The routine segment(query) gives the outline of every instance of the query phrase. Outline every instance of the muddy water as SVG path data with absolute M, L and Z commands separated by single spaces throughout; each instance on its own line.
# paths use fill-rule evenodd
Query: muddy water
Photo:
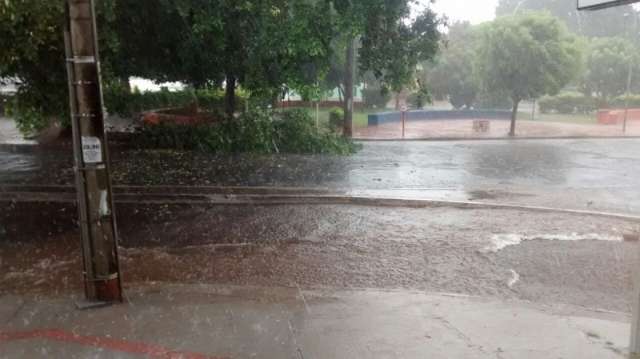
M 10 182 L 30 179 L 33 173 L 40 168 L 39 158 L 31 154 L 24 154 L 4 152 L 0 151 L 0 183 L 5 182 Z
M 533 238 L 543 233 L 560 236 L 597 233 L 605 237 L 620 237 L 624 232 L 637 228 L 637 224 L 625 221 L 581 216 L 522 212 L 507 210 L 480 210 L 373 208 L 346 206 L 240 206 L 218 207 L 192 206 L 144 206 L 120 205 L 119 209 L 122 243 L 121 258 L 126 283 L 155 281 L 301 287 L 376 288 L 403 288 L 531 300 L 544 303 L 563 303 L 626 311 L 631 297 L 630 272 L 634 264 L 636 244 L 619 241 L 602 241 L 583 238 L 579 241 L 557 241 L 534 239 L 493 252 L 487 250 L 496 234 L 515 233 Z M 41 208 L 4 208 L 0 211 L 4 233 L 0 238 L 1 277 L 0 286 L 2 292 L 21 291 L 47 292 L 80 288 L 80 262 L 79 241 L 73 226 L 75 210 L 41 205 Z M 46 209 L 50 225 L 35 226 L 23 216 Z M 26 239 L 16 231 L 20 223 L 31 223 Z
M 432 142 L 367 142 L 359 153 L 353 156 L 274 155 L 266 156 L 244 154 L 223 155 L 170 151 L 144 151 L 112 149 L 113 178 L 116 185 L 277 186 L 310 188 L 324 188 L 376 196 L 463 200 L 477 200 L 623 213 L 640 214 L 640 192 L 637 186 L 637 174 L 640 170 L 640 141 L 632 139 L 620 140 L 571 140 Z M 47 149 L 26 157 L 0 153 L 0 183 L 26 184 L 73 184 L 73 161 L 70 151 Z

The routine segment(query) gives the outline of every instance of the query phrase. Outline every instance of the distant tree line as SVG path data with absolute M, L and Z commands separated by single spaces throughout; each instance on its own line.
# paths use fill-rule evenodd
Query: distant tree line
M 560 112 L 575 111 L 580 112 L 614 103 L 626 92 L 629 74 L 640 74 L 640 70 L 634 18 L 639 15 L 629 6 L 603 12 L 583 14 L 576 11 L 574 2 L 545 0 L 541 1 L 522 1 L 502 0 L 498 7 L 496 20 L 475 26 L 465 23 L 450 24 L 441 44 L 441 50 L 435 60 L 424 63 L 419 74 L 428 84 L 434 97 L 448 100 L 454 108 L 509 108 L 513 111 L 511 133 L 515 133 L 515 123 L 519 103 L 524 100 L 537 100 L 545 95 L 545 110 L 558 108 Z M 631 91 L 639 91 L 637 81 L 633 81 Z M 562 96 L 551 98 L 562 91 L 570 91 Z
M 224 108 L 229 118 L 238 111 L 236 91 L 241 88 L 249 94 L 252 103 L 264 105 L 274 102 L 291 88 L 307 99 L 317 99 L 337 86 L 343 88 L 353 73 L 371 74 L 381 89 L 398 90 L 413 80 L 417 63 L 433 58 L 439 48 L 441 20 L 428 8 L 418 14 L 411 14 L 411 0 L 229 0 L 213 1 L 191 0 L 105 0 L 96 2 L 104 78 L 107 86 L 116 85 L 124 88 L 132 75 L 159 81 L 180 81 L 195 89 L 222 88 L 226 91 Z M 37 130 L 53 119 L 65 119 L 67 110 L 63 34 L 65 0 L 7 0 L 0 3 L 0 78 L 15 78 L 21 84 L 12 110 L 25 129 Z M 357 63 L 347 61 L 350 53 L 357 48 L 359 54 Z

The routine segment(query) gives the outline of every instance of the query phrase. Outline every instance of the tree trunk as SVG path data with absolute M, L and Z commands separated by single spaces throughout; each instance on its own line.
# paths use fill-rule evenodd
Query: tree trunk
M 225 106 L 225 112 L 229 118 L 233 118 L 235 112 L 236 106 L 235 90 L 236 88 L 236 80 L 235 76 L 231 75 L 226 75 L 226 83 Z
M 128 94 L 131 93 L 132 89 L 130 84 L 129 77 L 127 76 L 122 76 L 120 79 L 121 84 Z
M 344 129 L 343 133 L 345 137 L 352 137 L 353 131 L 353 104 L 354 92 L 355 58 L 355 39 L 349 39 L 347 50 L 346 59 L 345 77 L 344 81 L 345 85 L 344 119 Z
M 515 134 L 516 128 L 516 123 L 518 111 L 519 104 L 520 100 L 518 99 L 513 99 L 513 107 L 511 117 L 511 122 L 509 136 L 514 138 Z

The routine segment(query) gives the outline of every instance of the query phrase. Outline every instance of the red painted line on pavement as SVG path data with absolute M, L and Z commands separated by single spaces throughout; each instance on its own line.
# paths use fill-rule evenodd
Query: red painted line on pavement
M 0 343 L 10 341 L 41 338 L 44 339 L 77 344 L 133 354 L 138 354 L 153 358 L 170 359 L 228 359 L 228 357 L 211 356 L 199 353 L 175 351 L 158 345 L 115 339 L 106 337 L 92 336 L 84 336 L 61 330 L 54 329 L 52 330 L 38 330 L 18 332 L 0 332 Z

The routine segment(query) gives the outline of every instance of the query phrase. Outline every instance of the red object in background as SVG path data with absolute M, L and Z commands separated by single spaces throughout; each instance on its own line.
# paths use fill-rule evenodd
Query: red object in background
M 158 114 L 154 112 L 148 112 L 143 115 L 143 119 L 142 120 L 145 126 L 146 125 L 156 125 L 160 124 L 160 118 Z
M 213 120 L 211 116 L 203 113 L 199 113 L 195 112 L 191 115 L 185 114 L 173 114 L 168 111 L 172 111 L 167 109 L 167 112 L 155 112 L 153 111 L 142 113 L 142 121 L 144 125 L 150 126 L 154 126 L 162 124 L 183 125 L 189 126 L 190 125 L 196 125 L 211 122 Z
M 597 116 L 598 124 L 605 125 L 611 125 L 620 124 L 624 121 L 625 113 L 625 109 L 609 109 L 605 110 L 598 110 Z M 628 109 L 627 118 L 628 121 L 640 121 L 640 109 L 636 108 Z
M 616 124 L 617 120 L 616 116 L 612 116 L 611 112 L 613 112 L 610 110 L 599 110 L 597 114 L 598 125 L 599 124 L 605 125 Z

